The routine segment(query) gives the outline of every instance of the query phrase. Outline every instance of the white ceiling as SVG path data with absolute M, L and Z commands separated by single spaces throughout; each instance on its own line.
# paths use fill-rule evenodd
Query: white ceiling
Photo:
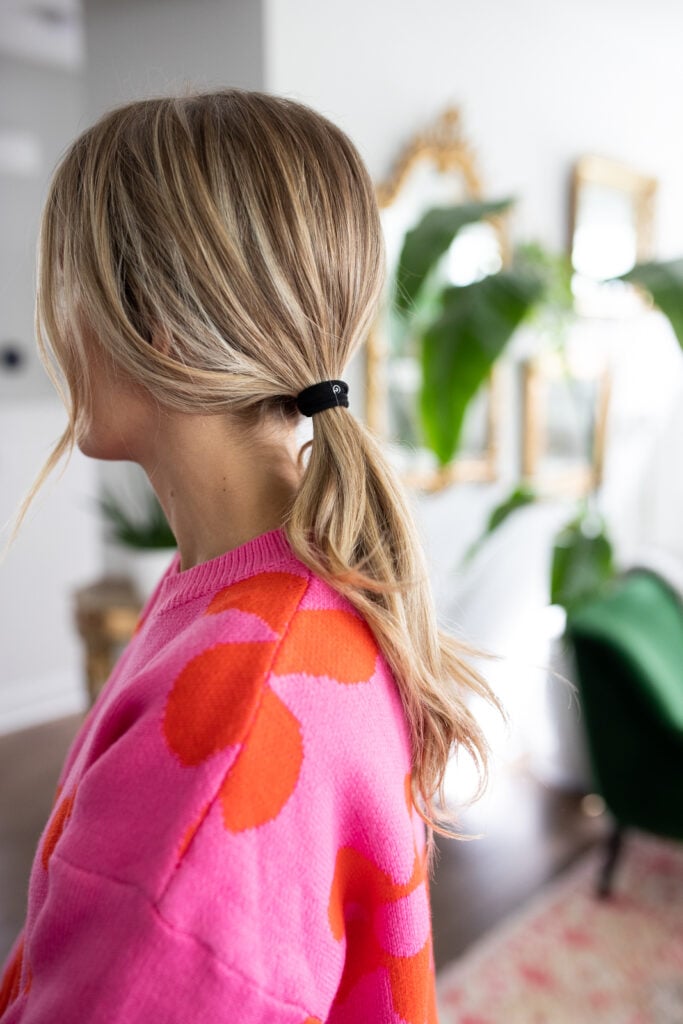
M 84 51 L 82 16 L 82 0 L 0 0 L 0 53 L 49 65 L 74 70 L 80 69 L 83 65 Z

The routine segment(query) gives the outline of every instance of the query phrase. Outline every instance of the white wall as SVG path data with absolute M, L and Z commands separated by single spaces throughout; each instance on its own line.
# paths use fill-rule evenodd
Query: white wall
M 76 450 L 70 462 L 48 480 L 36 499 L 13 546 L 0 566 L 0 733 L 79 711 L 86 707 L 86 694 L 83 649 L 75 627 L 73 591 L 96 578 L 101 566 L 101 548 L 97 518 L 91 507 L 96 490 L 95 463 Z M 19 501 L 28 490 L 53 443 L 66 427 L 66 414 L 60 402 L 52 396 L 38 396 L 0 405 L 0 527 L 12 521 Z M 9 533 L 0 533 L 0 546 L 4 549 Z
M 262 4 L 247 0 L 134 0 L 85 0 L 86 70 L 87 117 L 89 122 L 105 110 L 131 99 L 172 93 L 188 87 L 194 89 L 228 86 L 259 89 L 263 83 Z
M 342 125 L 358 144 L 374 177 L 384 177 L 402 144 L 451 101 L 461 105 L 465 129 L 478 154 L 481 172 L 490 195 L 520 195 L 515 221 L 522 237 L 536 236 L 557 247 L 566 241 L 567 178 L 571 163 L 580 153 L 599 152 L 628 162 L 661 179 L 658 225 L 659 255 L 680 254 L 683 248 L 678 226 L 683 222 L 683 191 L 680 187 L 683 141 L 679 128 L 683 114 L 683 78 L 680 61 L 683 9 L 669 0 L 584 0 L 550 4 L 542 0 L 479 0 L 475 3 L 458 0 L 348 0 L 343 4 L 324 4 L 311 0 L 265 0 L 266 84 L 269 91 L 288 94 L 312 104 Z
M 26 139 L 34 157 L 20 174 L 6 151 L 0 174 L 0 348 L 10 342 L 24 355 L 24 362 L 18 370 L 0 369 L 0 549 L 5 547 L 18 505 L 65 426 L 66 415 L 38 358 L 33 325 L 36 243 L 38 222 L 50 174 L 63 149 L 83 125 L 83 81 L 77 71 L 43 65 L 3 54 L 0 60 L 0 129 L 6 138 Z M 39 495 L 12 550 L 0 565 L 0 733 L 79 710 L 86 705 L 81 652 L 72 617 L 70 590 L 99 574 L 102 556 L 99 524 L 87 506 L 96 491 L 95 465 L 77 451 L 60 480 L 55 473 Z
M 12 340 L 20 349 L 26 360 L 20 370 L 0 370 L 0 402 L 37 394 L 53 394 L 53 388 L 39 361 L 34 343 L 33 320 L 36 239 L 40 212 L 51 172 L 65 146 L 82 125 L 83 101 L 81 76 L 72 71 L 43 66 L 1 54 L 0 59 L 0 132 L 10 139 L 18 133 L 35 152 L 35 163 L 22 173 L 11 169 L 7 160 L 0 167 L 0 346 Z

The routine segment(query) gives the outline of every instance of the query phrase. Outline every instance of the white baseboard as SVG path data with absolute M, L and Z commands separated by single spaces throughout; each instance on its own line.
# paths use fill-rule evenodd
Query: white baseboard
M 0 735 L 5 734 L 85 711 L 88 705 L 86 686 L 80 669 L 57 671 L 38 677 L 13 680 L 0 684 Z

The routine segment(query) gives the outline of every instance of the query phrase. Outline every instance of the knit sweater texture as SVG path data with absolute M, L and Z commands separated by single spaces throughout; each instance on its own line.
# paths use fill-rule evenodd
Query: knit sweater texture
M 182 572 L 177 551 L 140 615 L 135 632 L 75 738 L 60 773 L 53 809 L 40 839 L 31 871 L 26 919 L 4 969 L 0 994 L 0 1024 L 144 1024 L 434 1024 L 437 1020 L 425 826 L 410 801 L 411 739 L 397 684 L 368 625 L 351 604 L 295 557 L 282 526 Z

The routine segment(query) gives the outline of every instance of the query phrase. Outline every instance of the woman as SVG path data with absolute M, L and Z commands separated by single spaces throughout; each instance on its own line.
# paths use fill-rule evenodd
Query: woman
M 478 652 L 438 630 L 423 552 L 404 492 L 373 436 L 349 411 L 343 369 L 370 330 L 384 285 L 384 249 L 373 185 L 356 149 L 341 130 L 305 105 L 267 94 L 231 89 L 214 93 L 134 102 L 105 116 L 73 143 L 53 177 L 42 221 L 37 314 L 40 354 L 69 411 L 69 424 L 20 510 L 19 524 L 44 477 L 74 444 L 92 458 L 132 460 L 144 467 L 177 539 L 179 549 L 140 616 L 136 632 L 74 741 L 60 775 L 54 808 L 38 846 L 30 880 L 27 920 L 5 967 L 1 1024 L 65 1021 L 112 1022 L 411 1022 L 436 1021 L 428 878 L 439 824 L 433 800 L 452 749 L 463 746 L 486 772 L 486 743 L 466 701 L 472 692 L 498 702 L 465 657 Z M 303 415 L 313 417 L 313 440 L 297 452 L 296 429 Z

